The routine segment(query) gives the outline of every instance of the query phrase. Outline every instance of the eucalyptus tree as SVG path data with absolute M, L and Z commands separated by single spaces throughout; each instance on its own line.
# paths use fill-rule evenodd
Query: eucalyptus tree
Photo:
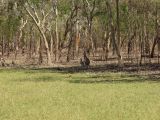
M 120 27 L 119 23 L 120 25 L 119 20 L 119 2 L 120 1 L 116 0 L 116 16 L 117 14 L 116 18 L 116 22 L 117 22 L 115 25 L 114 19 L 113 10 L 111 6 L 111 3 L 107 1 L 106 4 L 107 10 L 108 8 L 108 14 L 110 27 L 111 35 L 110 33 L 112 42 L 114 48 L 115 48 L 116 53 L 118 57 L 118 59 L 119 65 L 123 65 L 123 60 L 120 49 L 120 44 L 119 46 L 120 42 Z M 116 33 L 115 28 L 118 28 L 118 35 L 116 38 Z M 117 41 L 116 39 L 117 37 Z
M 52 13 L 54 12 L 53 9 L 53 8 L 50 3 L 50 2 L 46 1 L 48 2 L 42 0 L 38 1 L 35 3 L 32 1 L 28 0 L 28 2 L 27 0 L 24 7 L 28 15 L 30 16 L 37 27 L 43 39 L 47 54 L 47 61 L 48 65 L 52 65 L 51 53 L 50 52 L 49 45 L 46 34 L 47 29 L 51 27 L 52 23 L 51 25 L 53 18 Z
M 6 52 L 4 50 L 4 44 L 8 44 L 5 46 L 7 46 L 8 56 L 10 52 L 10 41 L 11 43 L 13 38 L 14 40 L 14 50 L 15 52 L 18 47 L 16 43 L 17 43 L 17 39 L 18 35 L 16 37 L 14 34 L 18 33 L 19 28 L 20 24 L 21 15 L 18 8 L 17 1 L 7 0 L 9 1 L 5 1 L 2 5 L 3 9 L 1 11 L 2 15 L 1 18 L 0 22 L 1 20 L 0 27 L 2 28 L 1 35 L 3 43 L 2 46 L 2 53 Z
M 160 13 L 159 15 L 160 11 L 160 3 L 157 2 L 156 4 L 155 11 L 155 29 L 156 33 L 154 39 L 154 41 L 152 47 L 151 54 L 151 58 L 155 57 L 154 56 L 154 53 L 156 45 L 158 44 L 158 46 L 160 46 L 159 44 L 160 44 L 159 40 L 160 42 L 159 38 L 160 40 Z M 160 51 L 160 50 L 159 49 L 159 51 Z
M 89 45 L 87 46 L 88 48 L 86 49 L 89 49 L 91 47 L 93 51 L 94 54 L 95 46 L 95 42 L 92 37 L 92 32 L 93 20 L 95 16 L 96 4 L 96 0 L 83 0 L 83 11 L 85 16 L 87 20 L 87 27 L 88 33 Z
M 58 25 L 58 0 L 52 0 L 53 7 L 55 15 L 55 28 L 56 42 L 56 52 L 55 59 L 57 63 L 59 60 L 59 42 L 60 44 L 59 38 Z
M 69 62 L 71 58 L 71 56 L 74 56 L 73 53 L 72 49 L 73 50 L 74 50 L 73 45 L 74 47 L 74 38 L 75 40 L 74 35 L 74 29 L 77 21 L 78 9 L 79 11 L 78 3 L 74 0 L 72 0 L 71 3 L 72 4 L 70 14 L 68 18 L 67 18 L 65 31 L 64 35 L 64 39 L 66 39 L 69 34 L 68 52 L 67 53 L 67 62 Z M 72 51 L 72 53 L 70 52 Z

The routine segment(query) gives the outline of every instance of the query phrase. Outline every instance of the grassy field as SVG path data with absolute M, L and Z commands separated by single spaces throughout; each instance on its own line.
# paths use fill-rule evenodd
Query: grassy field
M 68 73 L 58 72 L 50 70 L 18 70 L 14 69 L 6 70 L 1 69 L 0 72 L 0 120 L 160 120 L 160 84 L 159 80 L 153 80 L 146 77 L 142 77 L 121 73 L 86 73 L 88 72 L 70 74 Z

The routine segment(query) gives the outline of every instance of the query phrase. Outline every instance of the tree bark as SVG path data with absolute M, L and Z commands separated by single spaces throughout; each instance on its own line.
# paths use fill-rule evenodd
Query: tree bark
M 56 18 L 55 23 L 55 27 L 56 41 L 56 57 L 55 55 L 56 58 L 55 59 L 57 63 L 59 60 L 59 41 L 60 43 L 59 38 L 58 25 L 58 13 L 57 2 L 59 1 L 55 0 L 54 0 L 54 4 L 53 2 L 54 6 Z
M 120 42 L 120 16 L 119 16 L 119 0 L 116 0 L 116 13 L 117 13 L 117 43 L 114 41 L 114 39 L 113 40 L 115 45 L 115 48 L 116 48 L 116 52 L 118 56 L 118 62 L 120 66 L 123 65 L 123 59 L 120 50 L 121 49 L 121 42 Z M 117 45 L 118 44 L 118 45 Z

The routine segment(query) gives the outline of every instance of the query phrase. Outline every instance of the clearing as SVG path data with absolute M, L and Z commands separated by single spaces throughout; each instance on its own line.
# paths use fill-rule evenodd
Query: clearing
M 141 75 L 131 74 L 123 72 L 115 72 L 117 73 L 109 72 L 79 72 L 75 73 L 63 71 L 58 71 L 50 69 L 0 69 L 0 120 L 160 120 L 160 78 L 155 78 L 145 75 Z

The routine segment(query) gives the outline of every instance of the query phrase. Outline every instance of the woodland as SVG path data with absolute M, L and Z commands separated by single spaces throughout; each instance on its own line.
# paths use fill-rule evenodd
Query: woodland
M 122 66 L 126 64 L 134 64 L 138 65 L 149 64 L 159 64 L 160 54 L 160 0 L 85 0 L 1 0 L 0 5 L 0 50 L 1 66 L 28 65 L 32 65 L 37 66 L 41 65 L 50 66 L 65 65 L 70 63 L 70 65 L 80 65 L 80 58 L 83 58 L 84 54 L 90 61 L 90 65 L 109 64 L 116 64 Z
M 0 0 L 0 120 L 160 120 L 160 0 Z

